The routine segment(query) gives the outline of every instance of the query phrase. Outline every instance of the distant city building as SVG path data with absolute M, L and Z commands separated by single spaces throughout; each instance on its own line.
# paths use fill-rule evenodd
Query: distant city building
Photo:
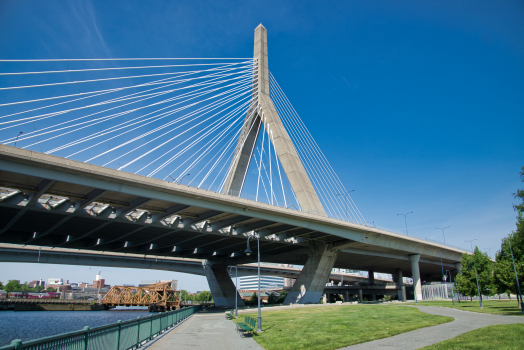
M 41 279 L 39 280 L 34 280 L 29 283 L 29 285 L 31 288 L 35 288 L 37 286 L 41 286 L 45 288 L 45 282 Z
M 47 286 L 49 287 L 59 285 L 63 285 L 64 283 L 62 278 L 49 278 L 47 282 Z
M 265 290 L 266 289 L 282 289 L 284 286 L 284 278 L 282 277 L 264 276 L 260 276 L 260 288 Z M 245 276 L 243 277 L 239 277 L 239 284 L 238 288 L 240 289 L 253 290 L 258 289 L 258 276 Z
M 98 289 L 106 287 L 105 286 L 105 279 L 102 279 L 101 272 L 100 270 L 99 273 L 95 276 L 95 280 L 92 285 L 94 289 Z

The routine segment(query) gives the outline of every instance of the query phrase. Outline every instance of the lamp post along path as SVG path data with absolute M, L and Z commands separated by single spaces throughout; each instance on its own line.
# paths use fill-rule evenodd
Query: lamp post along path
M 513 265 L 516 280 L 518 295 L 519 298 L 520 296 L 521 312 L 524 313 L 524 303 L 522 297 L 522 295 L 518 278 L 516 267 L 512 250 L 511 244 L 508 239 L 508 241 Z M 506 255 L 504 251 L 501 246 L 501 257 L 505 257 Z
M 237 299 L 238 295 L 238 271 L 237 266 L 231 266 L 230 269 L 230 275 L 231 273 L 231 269 L 234 268 L 235 268 L 236 273 L 235 292 L 235 317 L 238 318 L 238 303 Z
M 250 248 L 249 243 L 250 238 L 255 237 L 257 240 L 257 245 L 258 265 L 258 309 L 257 328 L 257 332 L 262 332 L 262 327 L 261 306 L 261 296 L 260 294 L 261 290 L 260 286 L 261 282 L 260 277 L 260 252 L 259 237 L 254 235 L 248 237 L 247 242 L 247 249 L 245 250 L 245 254 L 249 256 L 252 252 Z

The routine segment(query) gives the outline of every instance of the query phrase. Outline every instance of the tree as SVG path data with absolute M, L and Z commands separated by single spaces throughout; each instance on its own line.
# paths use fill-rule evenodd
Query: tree
M 493 265 L 491 260 L 487 254 L 482 252 L 476 247 L 473 255 L 463 254 L 461 263 L 463 264 L 462 273 L 457 276 L 456 279 L 458 291 L 462 294 L 468 296 L 473 297 L 478 295 L 477 280 L 475 273 L 475 268 L 476 266 L 479 287 L 482 295 L 493 295 L 495 291 L 493 283 Z
M 2 282 L 0 282 L 0 290 L 3 290 L 4 288 L 4 286 Z
M 498 291 L 505 293 L 510 293 L 517 294 L 517 287 L 511 252 L 512 250 L 521 291 L 524 290 L 524 202 L 524 190 L 518 190 L 513 194 L 515 199 L 520 199 L 521 203 L 513 206 L 517 214 L 516 231 L 514 231 L 502 240 L 501 249 L 496 256 L 496 262 L 494 274 L 494 283 Z M 524 165 L 520 174 L 522 183 L 524 181 Z M 501 255 L 503 251 L 505 256 Z
M 34 287 L 33 290 L 39 292 L 45 289 L 44 288 L 44 287 L 40 285 L 38 285 Z
M 46 287 L 46 292 L 56 292 L 56 289 L 52 288 L 53 287 L 48 287 L 47 289 Z
M 201 291 L 197 296 L 197 300 L 200 301 L 212 301 L 212 296 L 210 292 L 208 291 Z
M 18 281 L 14 280 L 10 280 L 10 281 L 6 283 L 5 287 L 5 291 L 8 292 L 16 291 L 20 291 L 22 287 Z

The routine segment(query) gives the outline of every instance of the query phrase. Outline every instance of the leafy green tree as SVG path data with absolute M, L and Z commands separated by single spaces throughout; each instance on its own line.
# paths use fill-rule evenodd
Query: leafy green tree
M 212 301 L 212 296 L 210 292 L 208 291 L 201 291 L 197 296 L 197 300 L 200 301 Z
M 2 282 L 0 282 L 0 290 L 3 290 L 4 288 L 4 286 Z
M 46 292 L 56 292 L 56 289 L 52 288 L 53 287 L 48 287 L 47 289 L 46 287 Z
M 5 287 L 5 291 L 8 292 L 16 291 L 20 291 L 22 287 L 18 281 L 14 280 L 10 280 L 10 281 L 6 283 Z
M 478 282 L 481 294 L 489 296 L 494 294 L 495 290 L 493 283 L 493 263 L 487 254 L 482 252 L 476 247 L 473 255 L 463 254 L 461 263 L 463 264 L 462 272 L 456 279 L 458 291 L 462 294 L 471 297 L 478 296 L 477 282 L 475 272 L 475 266 L 477 271 Z
M 511 252 L 512 250 L 521 291 L 524 291 L 524 202 L 524 190 L 517 190 L 514 197 L 522 202 L 513 206 L 517 214 L 516 230 L 502 240 L 501 250 L 496 254 L 496 264 L 494 274 L 494 283 L 498 291 L 508 293 L 517 294 L 517 287 Z M 521 179 L 524 183 L 524 165 L 520 174 Z M 502 253 L 504 251 L 504 257 Z

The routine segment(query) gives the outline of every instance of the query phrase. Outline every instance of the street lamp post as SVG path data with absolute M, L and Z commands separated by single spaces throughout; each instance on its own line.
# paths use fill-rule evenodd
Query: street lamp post
M 414 212 L 409 212 L 405 214 L 397 214 L 397 216 L 402 215 L 405 217 L 406 234 L 409 235 L 408 232 L 407 219 L 407 215 L 411 213 L 412 213 Z
M 445 244 L 445 238 L 444 231 L 446 228 L 450 228 L 450 226 L 446 226 L 448 227 L 440 228 L 435 228 L 438 229 L 442 230 L 443 238 Z
M 469 241 L 467 240 L 463 242 L 469 242 L 471 246 L 471 250 L 473 253 L 472 242 L 478 239 L 474 239 L 470 240 Z
M 236 266 L 231 266 L 230 269 L 230 275 L 231 273 L 231 269 L 234 268 L 235 268 L 236 272 L 236 277 L 235 288 L 236 286 L 235 295 L 235 317 L 238 318 L 238 304 L 237 300 L 238 292 L 238 270 Z
M 508 242 L 510 249 L 513 265 L 515 274 L 518 292 L 520 298 L 521 306 L 521 312 L 524 313 L 524 304 L 518 278 L 516 267 L 512 250 L 511 244 L 508 239 Z M 506 255 L 501 246 L 501 257 L 505 257 Z
M 262 323 L 261 310 L 261 297 L 260 290 L 261 292 L 260 285 L 261 284 L 260 277 L 260 254 L 259 241 L 259 237 L 254 235 L 248 237 L 247 242 L 247 249 L 245 250 L 245 254 L 249 256 L 252 252 L 249 245 L 249 241 L 251 237 L 255 237 L 257 240 L 258 265 L 258 309 L 257 328 L 257 332 L 262 332 L 262 328 L 261 323 Z
M 451 292 L 452 298 L 453 307 L 455 305 L 454 302 L 454 296 L 453 285 L 452 288 Z M 450 283 L 451 282 L 452 282 L 451 274 L 450 270 L 447 270 L 445 271 L 446 273 L 447 276 L 449 272 Z
M 348 211 L 347 200 L 347 196 L 350 192 L 354 192 L 356 190 L 350 190 L 352 191 L 347 191 L 343 193 L 337 194 L 335 195 L 338 196 L 342 196 L 343 194 L 344 198 L 345 207 L 346 215 L 346 221 L 349 221 L 348 216 Z
M 476 265 L 476 263 L 475 261 L 469 261 L 468 264 L 468 270 L 471 270 L 471 265 L 470 267 L 471 262 L 475 263 L 474 264 L 474 267 L 476 279 L 477 288 L 479 296 L 480 306 L 480 308 L 483 308 L 482 299 L 480 290 L 478 280 Z
M 442 273 L 442 278 L 443 282 L 446 282 L 446 278 L 444 274 L 443 266 L 442 257 L 442 253 L 444 253 L 447 251 L 441 251 L 440 254 L 441 265 Z

